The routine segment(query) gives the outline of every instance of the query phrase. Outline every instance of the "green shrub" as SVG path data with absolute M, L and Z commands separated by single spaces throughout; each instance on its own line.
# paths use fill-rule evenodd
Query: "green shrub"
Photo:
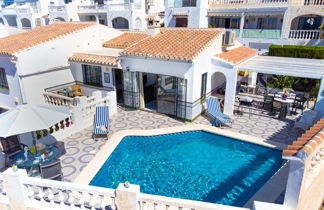
M 271 56 L 290 57 L 299 58 L 324 59 L 324 47 L 322 46 L 308 46 L 290 45 L 271 45 L 269 48 L 269 55 Z

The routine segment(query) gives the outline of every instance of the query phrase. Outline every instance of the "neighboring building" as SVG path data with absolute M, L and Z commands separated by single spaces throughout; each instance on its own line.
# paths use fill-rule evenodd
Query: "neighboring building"
M 94 21 L 104 25 L 119 29 L 142 30 L 146 29 L 150 24 L 155 26 L 155 22 L 162 23 L 164 15 L 164 0 L 125 0 L 114 0 L 110 1 L 104 0 L 36 0 L 17 0 L 10 4 L 2 2 L 3 6 L 0 10 L 0 23 L 10 26 L 14 26 L 21 28 L 29 29 L 49 24 L 58 21 Z
M 295 44 L 302 45 L 306 44 L 313 45 L 324 45 L 324 43 L 320 41 L 320 33 L 319 26 L 324 23 L 324 13 L 323 9 L 324 1 L 294 0 L 290 1 L 282 0 L 274 2 L 270 0 L 260 0 L 251 2 L 241 1 L 223 1 L 213 0 L 209 2 L 208 18 L 209 16 L 209 25 L 213 27 L 222 27 L 234 31 L 241 42 L 252 47 L 259 48 L 264 48 L 273 43 L 278 44 Z
M 271 43 L 280 44 L 295 44 L 302 45 L 306 44 L 313 45 L 324 45 L 323 41 L 320 41 L 320 31 L 318 28 L 324 21 L 323 1 L 296 0 L 288 1 L 284 0 L 274 1 L 269 0 L 245 1 L 219 0 L 201 1 L 203 0 L 173 0 L 166 3 L 166 11 L 165 26 L 170 27 L 210 27 L 223 28 L 234 32 L 239 41 L 246 45 L 256 48 L 267 48 Z
M 0 82 L 0 107 L 6 109 L 16 106 L 17 104 L 30 103 L 44 103 L 43 91 L 47 88 L 67 83 L 75 82 L 75 81 L 68 62 L 68 58 L 76 51 L 98 49 L 105 40 L 114 38 L 122 33 L 122 32 L 94 23 L 55 23 L 22 33 L 13 35 L 0 39 L 0 71 L 1 75 Z
M 208 5 L 207 0 L 168 0 L 170 1 L 165 1 L 165 9 L 166 7 L 165 14 L 165 27 L 207 27 L 208 23 L 207 13 L 208 7 Z
M 14 27 L 7 26 L 0 23 L 0 38 L 2 38 L 10 35 L 25 32 L 23 31 L 25 30 L 21 29 Z

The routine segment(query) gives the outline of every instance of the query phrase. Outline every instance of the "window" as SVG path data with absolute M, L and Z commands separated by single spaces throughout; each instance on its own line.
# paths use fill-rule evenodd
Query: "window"
M 183 0 L 183 7 L 196 7 L 196 0 Z
M 207 73 L 205 73 L 202 75 L 201 86 L 201 99 L 202 101 L 206 99 L 206 94 L 207 78 Z
M 96 86 L 102 87 L 102 77 L 101 68 L 102 67 L 98 66 L 82 65 L 83 75 L 84 83 L 87 84 L 91 85 Z
M 8 83 L 7 80 L 6 73 L 4 68 L 0 68 L 0 87 L 4 89 L 9 89 Z

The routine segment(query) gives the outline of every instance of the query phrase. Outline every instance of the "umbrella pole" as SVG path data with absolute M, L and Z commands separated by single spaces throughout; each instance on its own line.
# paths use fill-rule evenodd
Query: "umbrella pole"
M 34 130 L 32 133 L 33 140 L 33 144 L 35 149 L 35 156 L 37 153 L 36 140 L 36 138 L 34 134 Z

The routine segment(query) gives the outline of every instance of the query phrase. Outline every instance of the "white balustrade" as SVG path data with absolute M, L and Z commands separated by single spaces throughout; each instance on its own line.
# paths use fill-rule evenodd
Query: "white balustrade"
M 49 6 L 49 11 L 52 12 L 65 12 L 66 9 L 65 6 Z
M 148 210 L 155 209 L 153 210 L 163 209 L 167 210 L 168 209 L 181 209 L 186 210 L 184 209 L 195 210 L 193 209 L 206 210 L 218 209 L 227 210 L 241 210 L 245 208 L 243 208 L 228 206 L 217 204 L 189 200 L 160 196 L 148 194 L 141 193 L 138 195 L 139 205 L 141 210 Z
M 96 101 L 94 101 L 85 105 L 80 107 L 80 113 L 83 119 L 93 119 L 94 113 L 95 115 L 96 107 L 99 106 L 104 106 L 104 105 L 108 106 L 110 98 L 108 96 L 106 97 Z
M 106 11 L 108 7 L 106 6 L 108 5 L 86 5 L 84 6 L 78 6 L 78 10 L 81 11 L 87 11 L 85 12 L 92 11 L 97 11 L 99 10 Z
M 100 208 L 104 209 L 108 207 L 112 209 L 115 208 L 115 190 L 107 188 L 103 188 L 83 185 L 79 185 L 71 183 L 64 182 L 30 177 L 27 177 L 22 180 L 24 186 L 27 188 L 28 192 L 27 194 L 29 199 L 34 203 L 50 204 L 51 206 L 58 205 L 64 208 L 70 208 L 93 209 Z
M 292 0 L 292 5 L 297 6 L 323 6 L 324 4 L 324 0 Z
M 73 98 L 68 97 L 61 95 L 49 92 L 43 92 L 43 95 L 45 99 L 45 103 L 58 106 L 71 106 L 76 105 L 76 103 L 73 99 Z
M 26 14 L 31 13 L 30 8 L 19 8 L 18 7 L 17 12 L 21 14 Z
M 289 37 L 287 38 L 294 39 L 303 39 L 307 40 L 312 39 L 320 39 L 320 32 L 321 34 L 320 30 L 290 30 L 289 35 Z
M 121 11 L 130 9 L 130 4 L 126 3 L 124 4 L 109 4 L 108 9 L 110 11 Z

